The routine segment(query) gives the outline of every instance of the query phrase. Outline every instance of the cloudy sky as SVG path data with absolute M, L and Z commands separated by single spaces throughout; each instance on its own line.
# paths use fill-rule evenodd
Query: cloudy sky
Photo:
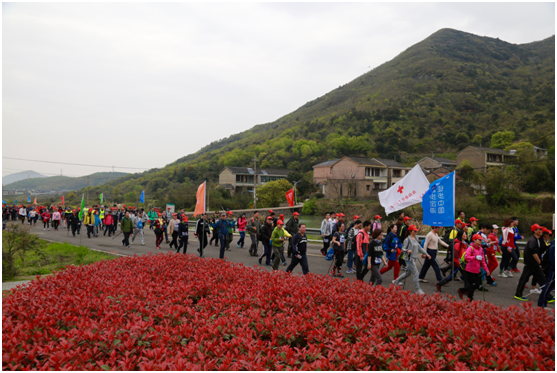
M 112 168 L 80 166 L 13 160 L 5 157 L 100 166 L 114 166 L 116 171 L 129 172 L 164 166 L 215 141 L 262 123 L 271 122 L 385 62 L 440 29 L 448 27 L 517 44 L 541 40 L 555 34 L 555 3 L 226 3 L 216 4 L 194 3 L 2 3 L 2 176 L 24 170 L 33 170 L 41 173 L 80 176 Z

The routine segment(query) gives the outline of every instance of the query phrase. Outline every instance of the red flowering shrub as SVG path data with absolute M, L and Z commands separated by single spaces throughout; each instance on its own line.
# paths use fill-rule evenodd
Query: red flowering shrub
M 360 282 L 341 281 L 319 275 L 295 276 L 280 272 L 274 273 L 229 262 L 174 254 L 161 254 L 98 262 L 87 266 L 69 267 L 56 275 L 39 279 L 3 299 L 2 320 L 2 369 L 105 370 L 262 370 L 266 369 L 343 370 L 369 369 L 410 370 L 466 370 L 471 369 L 520 370 L 537 369 L 554 371 L 555 366 L 554 315 L 528 305 L 504 309 L 485 302 L 452 302 L 438 295 L 420 296 L 395 288 L 372 287 Z

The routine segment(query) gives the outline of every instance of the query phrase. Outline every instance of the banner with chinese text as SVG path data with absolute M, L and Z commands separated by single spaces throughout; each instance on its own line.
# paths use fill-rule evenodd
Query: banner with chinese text
M 429 189 L 424 195 L 422 200 L 423 216 L 423 225 L 448 227 L 453 226 L 455 214 L 455 173 L 453 172 L 431 183 Z

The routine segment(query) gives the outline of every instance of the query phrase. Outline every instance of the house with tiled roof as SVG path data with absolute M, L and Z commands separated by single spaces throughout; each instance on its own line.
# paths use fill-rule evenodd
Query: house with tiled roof
M 411 168 L 407 167 L 393 160 L 387 159 L 346 156 L 341 158 L 331 160 L 314 165 L 314 181 L 322 191 L 326 198 L 346 197 L 357 198 L 376 197 L 378 192 L 387 189 L 395 183 L 402 179 Z
M 468 146 L 457 154 L 457 167 L 461 166 L 463 161 L 465 160 L 469 161 L 473 168 L 480 171 L 485 170 L 489 167 L 498 167 L 506 165 L 513 162 L 518 158 L 514 151 L 507 152 L 507 151 L 501 149 L 472 146 Z
M 454 170 L 457 166 L 457 162 L 453 160 L 448 159 L 439 157 L 426 157 L 415 163 L 418 165 L 424 170 L 430 170 L 437 169 L 442 167 L 448 169 Z
M 219 172 L 219 185 L 224 188 L 230 191 L 232 195 L 244 192 L 253 193 L 253 189 L 254 185 L 259 186 L 263 185 L 268 182 L 286 178 L 291 171 L 291 170 L 259 168 L 255 169 L 247 167 L 232 167 L 228 166 Z

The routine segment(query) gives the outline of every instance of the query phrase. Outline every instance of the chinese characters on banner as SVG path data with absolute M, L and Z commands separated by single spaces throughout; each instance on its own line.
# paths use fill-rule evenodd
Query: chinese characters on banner
M 445 227 L 452 226 L 454 222 L 455 210 L 455 176 L 453 172 L 431 183 L 428 191 L 424 194 L 422 202 L 423 214 L 423 224 L 433 226 L 441 226 Z
M 423 195 L 428 189 L 430 184 L 419 165 L 417 165 L 412 169 L 403 178 L 394 184 L 389 189 L 378 194 L 379 200 L 388 215 L 389 214 L 415 204 L 421 203 Z

